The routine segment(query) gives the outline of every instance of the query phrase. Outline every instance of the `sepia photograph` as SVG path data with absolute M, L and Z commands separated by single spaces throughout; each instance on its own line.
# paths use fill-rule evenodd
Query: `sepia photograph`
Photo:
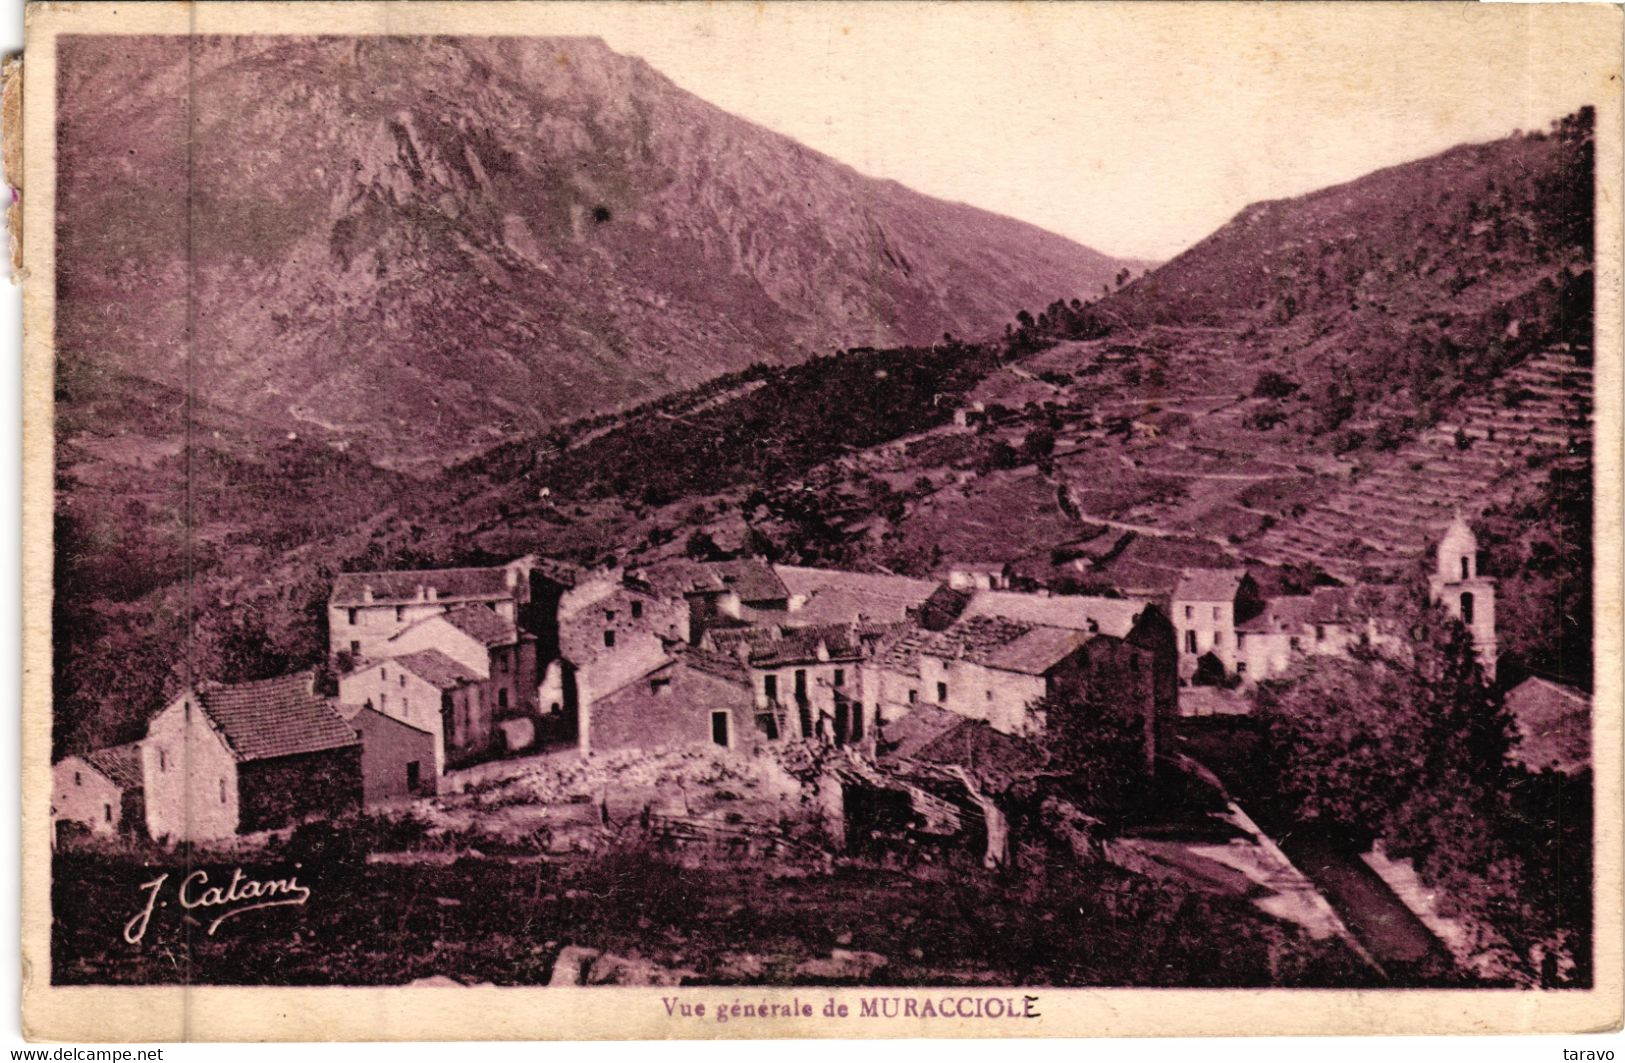
M 426 992 L 448 1012 L 463 993 L 525 990 L 522 1007 L 577 1007 L 582 1037 L 993 1036 L 1092 1032 L 1073 990 L 1202 991 L 1187 1023 L 1145 1012 L 1141 1032 L 1219 1027 L 1227 999 L 1302 1000 L 1306 1024 L 1346 990 L 1372 994 L 1368 1024 L 1428 1029 L 1427 1000 L 1503 1031 L 1619 1023 L 1619 8 L 1602 6 L 1075 4 L 127 4 L 37 5 L 25 54 L 23 250 L 28 336 L 25 461 L 24 988 L 50 1030 L 91 1028 L 85 1001 L 159 1013 L 231 988 Z M 277 1028 L 223 1010 L 204 1036 L 278 1038 Z M 419 1038 L 469 1029 L 426 1009 Z

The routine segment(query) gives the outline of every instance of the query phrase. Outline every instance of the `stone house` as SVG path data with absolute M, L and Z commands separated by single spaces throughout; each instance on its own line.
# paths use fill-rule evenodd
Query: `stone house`
M 419 769 L 427 792 L 437 792 L 446 769 L 480 759 L 492 752 L 495 727 L 483 678 L 464 664 L 433 648 L 370 662 L 340 678 L 338 712 L 351 718 L 353 726 L 361 709 L 369 709 L 430 736 L 430 759 Z
M 482 691 L 482 700 L 493 720 L 537 717 L 537 638 L 519 629 L 513 620 L 481 605 L 468 605 L 425 618 L 397 633 L 384 643 L 380 657 L 387 658 L 428 650 L 438 650 L 478 676 Z
M 983 720 L 1001 733 L 1023 735 L 1034 733 L 1042 726 L 1029 711 L 1036 702 L 1060 689 L 1083 671 L 1083 647 L 1093 636 L 1072 630 L 1020 624 L 995 617 L 965 617 L 943 632 L 911 631 L 884 647 L 874 658 L 866 688 L 874 693 L 877 721 L 883 724 L 907 713 L 914 705 L 924 702 L 968 718 Z
M 820 738 L 842 745 L 863 741 L 868 726 L 862 687 L 862 669 L 867 654 L 860 629 L 854 624 L 834 624 L 802 628 L 717 629 L 708 633 L 701 646 L 737 658 L 748 666 L 756 713 L 766 738 Z
M 621 749 L 659 749 L 711 745 L 749 752 L 766 737 L 757 727 L 755 706 L 747 670 L 737 659 L 679 645 L 671 658 L 620 687 L 594 696 L 582 712 L 580 748 L 583 756 Z
M 1236 672 L 1236 624 L 1254 617 L 1262 607 L 1256 583 L 1243 569 L 1193 569 L 1183 571 L 1170 596 L 1171 618 L 1176 631 L 1180 655 L 1179 668 L 1180 677 L 1187 680 L 1194 677 L 1203 658 L 1211 657 L 1227 676 Z
M 237 684 L 202 683 L 177 695 L 149 722 L 147 738 L 141 745 L 147 831 L 152 838 L 170 843 L 217 840 L 359 807 L 362 795 L 361 744 L 357 733 L 314 689 L 314 674 L 307 672 L 254 682 Z
M 51 809 L 54 837 L 65 832 L 62 824 L 76 824 L 91 835 L 108 836 L 145 831 L 144 793 L 139 742 L 96 750 L 82 755 L 68 755 L 53 765 Z
M 1235 675 L 1250 684 L 1281 674 L 1290 668 L 1295 659 L 1316 651 L 1314 619 L 1316 612 L 1314 597 L 1308 595 L 1291 595 L 1267 599 L 1258 613 L 1235 625 Z
M 628 585 L 652 597 L 669 602 L 684 602 L 688 613 L 684 640 L 696 646 L 701 636 L 712 627 L 737 626 L 746 622 L 746 609 L 751 611 L 753 619 L 760 620 L 763 614 L 782 614 L 789 611 L 791 594 L 770 564 L 758 558 L 716 562 L 701 562 L 684 559 L 673 559 L 627 574 Z
M 361 770 L 364 804 L 370 806 L 393 803 L 438 792 L 440 781 L 439 765 L 443 760 L 441 729 L 424 729 L 369 707 L 362 707 L 349 721 L 361 738 Z
M 529 599 L 530 571 L 538 562 L 529 556 L 499 567 L 390 571 L 340 574 L 336 579 L 327 610 L 330 653 L 369 658 L 383 656 L 385 643 L 399 632 L 427 618 L 464 606 L 480 605 L 516 624 L 520 609 Z

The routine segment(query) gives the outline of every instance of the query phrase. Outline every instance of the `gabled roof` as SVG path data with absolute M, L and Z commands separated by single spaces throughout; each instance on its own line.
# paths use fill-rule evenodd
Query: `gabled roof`
M 1042 767 L 1046 759 L 1041 750 L 1024 740 L 998 732 L 984 721 L 974 720 L 927 703 L 917 703 L 900 719 L 881 725 L 879 753 L 883 762 L 909 761 L 921 764 L 958 765 L 980 772 L 1011 774 L 1033 771 Z
M 1015 622 L 1123 637 L 1127 635 L 1147 603 L 1139 599 L 1122 599 L 1075 595 L 1056 595 L 1050 596 L 1008 591 L 979 590 L 974 592 L 961 615 L 962 619 L 974 617 L 996 617 Z
M 1181 572 L 1172 594 L 1173 600 L 1204 602 L 1226 602 L 1234 600 L 1247 574 L 1244 569 L 1186 569 Z
M 963 659 L 988 668 L 1030 675 L 1043 675 L 1092 638 L 1086 632 L 1017 623 L 995 617 L 965 617 L 941 632 L 919 631 L 909 632 L 883 648 L 876 657 L 882 664 L 911 674 L 917 669 L 920 657 L 929 656 L 945 660 Z
M 469 605 L 448 611 L 441 618 L 487 647 L 510 644 L 518 640 L 518 632 L 515 624 L 484 605 Z
M 389 641 L 395 642 L 408 633 L 430 624 L 445 622 L 486 647 L 509 644 L 518 640 L 519 634 L 513 622 L 502 617 L 484 605 L 467 605 L 421 619 L 391 636 Z
M 779 601 L 789 598 L 789 592 L 768 563 L 757 558 L 718 562 L 701 562 L 684 559 L 672 559 L 643 569 L 637 576 L 657 594 L 666 597 L 678 597 L 690 594 L 709 594 L 732 591 L 745 603 Z
M 501 567 L 460 568 L 343 573 L 336 578 L 330 603 L 341 606 L 366 604 L 365 591 L 370 587 L 373 604 L 394 604 L 418 602 L 420 590 L 434 589 L 438 600 L 494 600 L 513 596 L 513 592 L 508 583 L 508 571 Z
M 989 667 L 1027 675 L 1043 675 L 1087 642 L 1090 636 L 1078 631 L 1047 627 L 1035 627 L 1012 641 L 987 652 L 983 662 Z
M 749 689 L 750 677 L 746 666 L 736 658 L 722 654 L 712 653 L 683 644 L 677 643 L 670 648 L 673 659 L 680 664 L 710 676 Z
M 123 745 L 98 749 L 83 755 L 83 759 L 121 790 L 141 790 L 143 786 L 140 743 L 130 743 Z
M 1263 611 L 1248 619 L 1236 624 L 1236 631 L 1246 633 L 1297 633 L 1305 624 L 1313 622 L 1314 600 L 1310 595 L 1290 595 L 1265 600 Z
M 482 677 L 451 657 L 436 649 L 429 649 L 401 655 L 392 659 L 395 664 L 428 683 L 442 690 L 448 690 L 467 683 L 480 682 Z
M 422 735 L 430 735 L 431 732 L 393 716 L 382 713 L 368 706 L 362 706 L 351 720 L 352 727 L 361 728 L 372 727 L 385 730 L 396 728 L 404 728 Z
M 925 602 L 937 588 L 936 582 L 884 573 L 870 573 L 781 565 L 774 565 L 773 570 L 789 593 L 806 599 L 801 607 L 793 611 L 792 618 L 805 615 L 805 622 L 851 622 L 860 619 L 872 621 L 899 621 Z
M 314 693 L 312 673 L 304 672 L 255 682 L 232 684 L 204 683 L 195 692 L 201 709 L 215 724 L 234 756 L 242 762 L 343 748 L 359 742 L 355 732 L 324 699 Z

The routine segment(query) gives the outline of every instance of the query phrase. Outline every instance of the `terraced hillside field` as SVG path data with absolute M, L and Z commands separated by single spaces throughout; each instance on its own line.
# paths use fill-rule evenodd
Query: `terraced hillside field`
M 1589 463 L 1593 419 L 1591 365 L 1567 349 L 1548 349 L 1510 371 L 1493 394 L 1463 401 L 1447 418 L 1393 452 L 1362 463 L 1351 482 L 1306 507 L 1300 516 L 1279 522 L 1246 545 L 1249 552 L 1267 561 L 1310 563 L 1339 578 L 1354 579 L 1365 569 L 1391 574 L 1411 564 L 1457 512 L 1472 518 L 1496 502 L 1505 501 L 1534 471 L 1558 462 Z

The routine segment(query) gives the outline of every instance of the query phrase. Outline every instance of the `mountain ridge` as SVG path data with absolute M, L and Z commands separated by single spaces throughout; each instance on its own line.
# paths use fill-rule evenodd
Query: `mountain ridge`
M 64 50 L 59 278 L 61 356 L 174 383 L 188 355 L 208 401 L 306 432 L 392 468 L 427 473 L 526 431 L 631 404 L 758 362 L 783 363 L 846 345 L 890 346 L 993 331 L 1013 307 L 1055 290 L 1091 291 L 1124 264 L 1034 226 L 879 180 L 689 94 L 644 61 L 580 37 L 539 39 L 197 40 L 190 58 L 142 39 L 72 40 Z M 108 72 L 133 64 L 149 75 L 135 93 Z

